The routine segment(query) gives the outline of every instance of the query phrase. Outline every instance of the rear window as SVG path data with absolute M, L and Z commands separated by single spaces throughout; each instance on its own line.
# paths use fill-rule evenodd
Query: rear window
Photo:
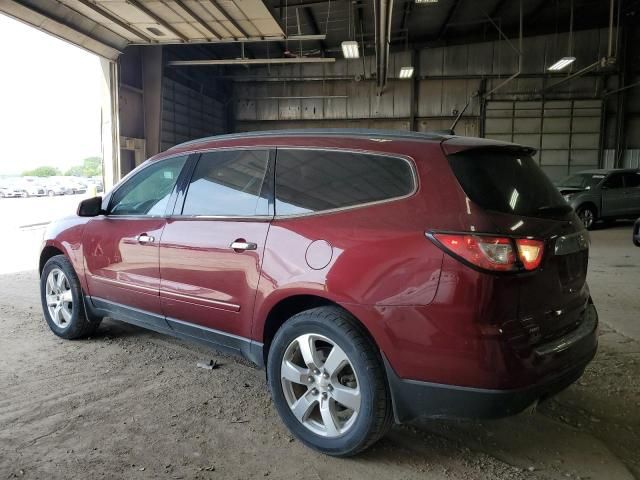
M 551 216 L 570 212 L 571 208 L 564 200 L 557 189 L 528 154 L 499 150 L 476 150 L 453 154 L 448 157 L 452 169 L 462 187 L 469 198 L 483 209 L 524 216 Z
M 401 158 L 352 152 L 343 152 L 327 150 L 310 150 L 278 149 L 276 161 L 276 215 L 286 215 L 310 213 L 349 207 L 406 196 L 412 193 L 415 189 L 413 170 L 409 162 Z

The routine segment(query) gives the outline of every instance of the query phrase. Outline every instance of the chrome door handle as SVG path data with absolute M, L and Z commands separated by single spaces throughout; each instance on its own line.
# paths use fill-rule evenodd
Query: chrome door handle
M 150 236 L 146 234 L 141 234 L 135 237 L 138 243 L 142 244 L 153 243 L 155 239 L 154 238 L 153 236 Z
M 256 250 L 257 248 L 257 244 L 252 242 L 238 241 L 234 241 L 230 246 L 230 248 L 237 251 Z

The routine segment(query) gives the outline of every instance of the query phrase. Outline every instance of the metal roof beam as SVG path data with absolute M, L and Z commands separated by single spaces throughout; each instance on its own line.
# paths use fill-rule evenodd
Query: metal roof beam
M 165 20 L 150 10 L 138 0 L 125 0 L 130 4 L 147 15 L 157 23 L 165 28 L 171 32 L 180 39 L 185 42 L 189 41 L 188 37 L 181 33 Z
M 440 40 L 446 31 L 453 16 L 457 9 L 460 4 L 460 0 L 454 0 L 453 4 L 452 4 L 438 33 L 436 38 Z
M 178 44 L 182 45 L 186 43 L 189 44 L 212 44 L 212 45 L 224 43 L 248 43 L 269 42 L 298 41 L 311 41 L 324 40 L 327 35 L 322 34 L 318 35 L 298 35 L 286 37 L 253 37 L 236 39 L 234 38 L 221 38 L 213 42 L 206 40 L 188 40 L 187 42 L 171 41 L 162 41 L 161 43 L 164 45 Z M 146 43 L 140 43 L 132 42 L 131 45 L 146 45 Z
M 130 25 L 124 22 L 97 4 L 94 3 L 87 0 L 77 0 L 79 3 L 117 25 L 121 28 L 141 39 L 145 41 L 151 43 L 155 42 L 150 38 L 135 29 Z
M 212 39 L 217 40 L 220 38 L 218 34 L 197 14 L 192 10 L 181 0 L 173 0 L 176 4 L 190 16 L 211 35 Z
M 166 65 L 175 67 L 184 66 L 202 66 L 225 65 L 240 65 L 273 64 L 287 64 L 291 63 L 295 64 L 310 63 L 334 63 L 336 58 L 326 57 L 293 57 L 291 58 L 275 58 L 253 59 L 226 59 L 202 60 L 169 61 Z
M 232 24 L 233 27 L 240 32 L 243 37 L 249 38 L 249 36 L 245 29 L 234 19 L 232 18 L 216 0 L 209 0 L 209 3 L 221 13 L 225 20 Z

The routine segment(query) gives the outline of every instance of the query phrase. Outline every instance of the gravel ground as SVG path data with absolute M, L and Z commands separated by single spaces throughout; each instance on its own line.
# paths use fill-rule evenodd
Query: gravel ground
M 640 250 L 630 246 L 630 228 L 628 224 L 594 232 L 590 283 L 602 320 L 599 354 L 579 382 L 530 413 L 492 422 L 424 420 L 397 427 L 371 450 L 353 459 L 333 459 L 313 452 L 294 440 L 282 425 L 271 402 L 262 372 L 244 362 L 200 347 L 109 320 L 104 322 L 95 338 L 79 341 L 62 341 L 49 332 L 40 312 L 36 271 L 0 274 L 0 478 L 227 478 L 368 479 L 639 479 L 640 475 L 640 335 L 637 323 L 640 307 Z M 220 368 L 209 370 L 196 368 L 197 361 L 216 359 Z

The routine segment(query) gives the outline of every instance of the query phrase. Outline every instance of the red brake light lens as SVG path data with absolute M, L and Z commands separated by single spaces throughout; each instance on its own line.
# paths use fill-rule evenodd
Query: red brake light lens
M 511 240 L 509 238 L 484 236 L 465 234 L 434 234 L 434 236 L 444 247 L 460 257 L 478 267 L 490 270 L 499 271 L 511 271 L 516 270 L 516 257 Z
M 516 239 L 519 257 L 523 265 L 526 270 L 534 270 L 539 267 L 542 259 L 544 247 L 544 242 L 540 240 L 521 238 L 523 239 Z
M 539 240 L 529 239 L 515 239 L 515 243 L 511 238 L 468 234 L 443 234 L 437 233 L 432 235 L 441 245 L 454 254 L 472 264 L 483 269 L 495 271 L 517 271 L 519 267 L 517 260 L 519 259 L 525 270 L 530 271 L 539 267 L 543 256 L 544 242 Z M 513 249 L 517 246 L 517 252 Z

